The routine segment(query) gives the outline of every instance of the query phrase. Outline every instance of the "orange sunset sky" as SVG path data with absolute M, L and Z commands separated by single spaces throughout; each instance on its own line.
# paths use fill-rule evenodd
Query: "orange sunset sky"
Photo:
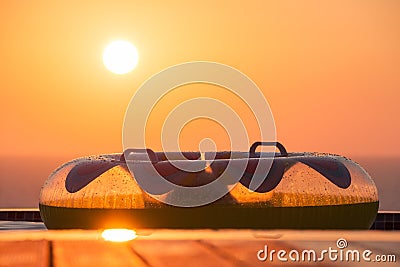
M 1 155 L 30 156 L 62 156 L 66 159 L 91 154 L 122 152 L 122 127 L 125 110 L 136 90 L 147 78 L 169 66 L 189 61 L 215 61 L 232 66 L 246 74 L 260 87 L 269 103 L 275 118 L 278 140 L 285 144 L 289 151 L 316 151 L 336 153 L 348 156 L 389 156 L 400 155 L 400 126 L 398 119 L 400 112 L 400 0 L 360 1 L 319 1 L 173 1 L 152 3 L 128 1 L 1 1 L 0 6 L 0 71 Z M 116 39 L 128 40 L 137 47 L 140 59 L 136 69 L 125 75 L 114 75 L 103 66 L 102 53 L 106 45 Z M 201 94 L 224 99 L 219 90 L 209 85 Z M 197 126 L 182 136 L 185 149 L 191 149 L 192 135 Z M 214 125 L 208 131 L 204 129 L 196 134 L 220 136 L 218 127 Z M 228 96 L 226 102 L 233 103 L 240 111 L 240 104 Z M 150 141 L 152 148 L 159 150 L 157 141 Z M 191 92 L 198 92 L 198 87 L 192 85 Z M 152 134 L 155 139 L 159 133 L 155 129 Z

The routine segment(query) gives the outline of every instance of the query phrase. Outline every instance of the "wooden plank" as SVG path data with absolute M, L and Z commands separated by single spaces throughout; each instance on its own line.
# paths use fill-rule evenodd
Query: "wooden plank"
M 110 267 L 117 266 L 136 266 L 141 267 L 146 265 L 130 248 L 127 243 L 115 243 L 98 240 L 90 241 L 78 241 L 53 241 L 53 266 L 56 267 L 72 266 L 87 267 L 93 266 L 97 267 L 102 266 L 106 266 Z
M 225 258 L 220 255 L 205 248 L 196 241 L 174 240 L 137 240 L 131 243 L 132 249 L 151 266 L 161 266 L 188 267 L 186 266 L 195 267 L 214 266 L 219 267 L 232 266 L 236 266 L 235 262 L 231 262 L 230 259 Z
M 336 237 L 330 241 L 325 240 L 323 241 L 318 241 L 314 237 L 312 241 L 306 239 L 308 238 L 304 236 L 304 240 L 300 240 L 286 241 L 291 247 L 296 249 L 300 253 L 311 250 L 315 251 L 317 262 L 310 261 L 304 262 L 298 266 L 315 266 L 316 264 L 319 266 L 337 266 L 344 267 L 359 266 L 360 262 L 355 262 L 342 260 L 337 259 L 337 260 L 330 260 L 328 254 L 326 253 L 321 256 L 322 250 L 329 250 L 330 246 L 334 250 L 340 251 L 339 250 L 336 244 Z M 319 261 L 321 257 L 323 257 L 323 261 Z
M 0 242 L 0 265 L 1 267 L 5 266 L 9 267 L 16 266 L 20 267 L 27 266 L 32 267 L 30 266 L 46 267 L 50 266 L 49 261 L 50 261 L 50 257 L 49 242 L 44 240 L 40 241 L 16 241 L 8 242 L 4 241 Z
M 293 262 L 289 260 L 285 262 L 278 260 L 277 253 L 279 250 L 283 250 L 287 253 L 285 257 L 288 258 L 288 253 L 292 250 L 302 251 L 304 249 L 310 249 L 313 247 L 301 247 L 290 242 L 285 242 L 277 240 L 241 240 L 237 241 L 233 240 L 217 240 L 213 239 L 211 240 L 203 240 L 199 241 L 205 246 L 208 246 L 209 248 L 227 256 L 225 257 L 235 258 L 234 262 L 238 262 L 237 265 L 244 266 L 286 266 L 293 264 L 296 266 L 315 266 L 316 262 L 301 261 Z M 260 250 L 265 251 L 265 246 L 267 246 L 268 256 L 264 261 L 258 259 L 257 255 Z M 327 262 L 318 262 L 318 266 L 331 266 L 334 264 Z M 271 250 L 275 250 L 271 261 L 270 254 Z M 264 252 L 260 253 L 260 258 L 265 256 Z
M 233 263 L 234 261 L 237 266 L 257 266 L 266 265 L 266 263 L 258 260 L 257 257 L 257 252 L 262 249 L 263 249 L 264 245 L 263 243 L 258 241 L 244 240 L 236 241 L 233 239 L 231 240 L 200 240 L 199 243 L 204 246 L 211 250 L 212 250 L 221 255 L 224 255 L 225 258 L 231 258 Z M 267 266 L 278 266 L 274 263 L 268 262 Z
M 380 254 L 391 254 L 396 255 L 396 259 L 400 259 L 400 243 L 398 242 L 354 242 L 354 244 L 362 248 L 370 250 Z
M 376 242 L 364 242 L 355 241 L 352 239 L 345 238 L 347 245 L 340 249 L 337 244 L 337 240 L 327 241 L 312 240 L 306 241 L 302 240 L 302 241 L 295 240 L 290 242 L 290 244 L 300 249 L 312 249 L 316 251 L 319 256 L 322 250 L 326 250 L 330 248 L 338 251 L 343 251 L 342 254 L 343 260 L 337 259 L 336 264 L 340 262 L 340 265 L 344 267 L 347 266 L 353 266 L 358 262 L 353 262 L 353 255 L 347 254 L 350 260 L 345 260 L 347 251 L 358 251 L 360 258 L 360 263 L 366 263 L 362 258 L 362 254 L 365 250 L 369 250 L 373 253 L 369 257 L 372 261 L 376 255 L 395 255 L 397 262 L 400 257 L 399 248 L 400 250 L 400 244 L 397 242 L 384 242 L 380 241 Z M 395 263 L 385 262 L 385 266 L 400 266 L 398 265 L 392 265 Z M 325 263 L 331 262 L 326 254 Z M 339 256 L 339 252 L 337 255 Z
M 272 248 L 277 250 L 286 248 L 278 243 L 274 241 L 268 241 L 268 243 L 262 241 L 254 240 L 241 240 L 237 241 L 233 239 L 231 240 L 201 240 L 200 242 L 202 245 L 207 247 L 211 250 L 218 251 L 218 253 L 222 255 L 226 255 L 225 257 L 235 259 L 231 261 L 233 261 L 239 266 L 284 266 L 285 264 L 276 260 L 277 259 L 270 261 L 269 258 L 264 261 L 259 260 L 257 256 L 258 252 L 264 249 L 264 245 L 268 244 L 269 251 Z M 265 253 L 261 253 L 260 256 L 263 257 Z
M 375 258 L 378 254 L 380 258 L 381 257 L 384 256 L 387 261 L 385 262 L 376 262 L 376 264 L 383 265 L 386 267 L 396 266 L 400 266 L 399 262 L 400 260 L 400 243 L 398 242 L 352 242 L 351 244 L 353 249 L 354 245 L 356 247 L 361 251 L 363 251 L 367 249 L 373 252 L 370 258 L 375 262 Z M 392 258 L 391 260 L 388 259 L 388 256 Z M 390 261 L 394 259 L 391 257 L 395 257 L 394 258 L 395 261 Z

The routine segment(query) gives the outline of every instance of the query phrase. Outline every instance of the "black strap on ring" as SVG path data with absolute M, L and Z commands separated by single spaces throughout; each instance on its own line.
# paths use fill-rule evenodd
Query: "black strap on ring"
M 279 151 L 281 156 L 286 157 L 288 156 L 288 154 L 285 148 L 281 143 L 277 142 L 263 142 L 257 141 L 252 144 L 249 150 L 250 156 L 254 156 L 256 152 L 255 152 L 257 147 L 260 146 L 275 146 L 277 147 Z

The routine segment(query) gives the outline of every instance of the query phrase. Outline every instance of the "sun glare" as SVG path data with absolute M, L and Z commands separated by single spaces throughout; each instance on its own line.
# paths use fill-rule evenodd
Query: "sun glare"
M 137 66 L 139 56 L 136 47 L 131 43 L 127 41 L 122 40 L 118 40 L 109 44 L 105 49 L 103 53 L 103 62 L 107 69 L 116 74 L 125 74 L 133 70 Z
M 114 242 L 125 242 L 130 241 L 136 238 L 137 236 L 135 231 L 134 230 L 124 229 L 107 229 L 102 232 L 102 236 L 104 240 Z

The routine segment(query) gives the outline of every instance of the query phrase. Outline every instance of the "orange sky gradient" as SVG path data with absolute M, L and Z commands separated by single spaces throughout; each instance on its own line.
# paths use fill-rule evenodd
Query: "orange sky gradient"
M 275 118 L 278 139 L 291 151 L 316 151 L 336 153 L 348 156 L 389 156 L 400 155 L 400 126 L 398 119 L 400 112 L 400 1 L 393 0 L 371 1 L 315 1 L 206 1 L 196 2 L 176 1 L 154 4 L 131 1 L 98 1 L 94 2 L 70 1 L 1 1 L 0 6 L 0 101 L 1 122 L 0 155 L 31 156 L 61 156 L 67 159 L 85 155 L 122 151 L 122 125 L 125 111 L 130 100 L 141 83 L 154 74 L 169 66 L 189 61 L 215 61 L 235 67 L 250 77 L 263 92 L 270 105 Z M 137 47 L 140 59 L 136 69 L 125 75 L 114 75 L 103 66 L 102 53 L 107 43 L 117 39 L 129 40 Z M 193 136 L 187 128 L 188 134 L 182 133 L 183 143 L 193 142 Z M 157 141 L 150 141 L 154 150 L 159 150 Z M 213 125 L 209 133 L 222 130 Z M 154 139 L 159 133 L 154 129 Z M 206 89 L 212 95 L 214 90 Z M 249 116 L 244 109 L 244 117 Z

